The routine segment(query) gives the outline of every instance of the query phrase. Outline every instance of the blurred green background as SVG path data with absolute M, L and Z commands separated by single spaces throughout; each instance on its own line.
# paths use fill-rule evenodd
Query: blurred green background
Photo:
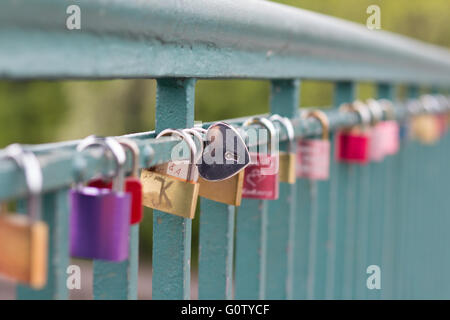
M 117 135 L 134 132 L 152 130 L 154 126 L 155 90 L 155 80 L 115 80 L 109 81 L 22 82 L 0 82 L 0 148 L 14 142 L 27 143 L 39 143 L 81 138 L 91 134 L 104 135 Z M 365 24 L 367 18 L 366 9 L 370 4 L 378 4 L 381 9 L 381 29 L 399 33 L 428 42 L 443 46 L 450 47 L 448 17 L 450 6 L 450 0 L 281 0 L 277 2 L 322 13 Z M 268 112 L 269 81 L 231 80 L 199 80 L 196 87 L 196 120 L 210 121 Z M 324 82 L 304 81 L 302 85 L 301 106 L 327 106 L 331 104 L 333 88 L 332 84 Z M 151 257 L 151 237 L 152 223 L 151 214 L 147 213 L 141 228 L 141 251 L 143 259 Z M 194 268 L 197 260 L 198 217 L 194 222 L 192 263 Z M 362 99 L 373 95 L 374 87 L 369 83 L 360 84 L 358 94 Z

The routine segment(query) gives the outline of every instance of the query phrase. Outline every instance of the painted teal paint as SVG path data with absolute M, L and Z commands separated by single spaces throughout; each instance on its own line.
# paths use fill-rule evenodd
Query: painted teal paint
M 326 299 L 327 271 L 327 259 L 329 252 L 328 242 L 329 228 L 329 220 L 331 207 L 330 200 L 330 192 L 331 190 L 330 181 L 317 181 L 315 182 L 317 189 L 317 198 L 316 211 L 313 211 L 313 219 L 314 223 L 311 224 L 311 234 L 313 235 L 312 239 L 311 248 L 314 252 L 312 264 L 312 268 L 314 268 L 314 272 L 312 290 L 313 290 L 312 297 L 315 299 Z
M 129 259 L 119 263 L 98 260 L 94 260 L 93 265 L 94 270 L 93 285 L 93 295 L 95 300 L 137 300 L 138 278 L 139 250 L 139 225 L 137 224 L 130 227 Z
M 153 299 L 190 299 L 190 270 L 191 248 L 191 220 L 154 210 L 153 215 L 153 270 L 152 289 Z M 178 128 L 193 127 L 194 120 L 195 79 L 160 79 L 157 84 L 156 125 L 156 131 L 160 132 L 167 128 Z
M 304 179 L 297 179 L 297 194 L 295 224 L 293 266 L 294 271 L 293 278 L 293 299 L 298 300 L 305 300 L 308 296 L 309 266 L 311 221 L 312 209 L 312 205 L 316 200 L 315 190 L 312 186 L 311 181 Z
M 29 1 L 23 0 L 3 0 L 0 9 L 0 75 L 5 78 L 78 78 L 91 79 L 175 77 L 258 78 L 274 79 L 299 78 L 339 80 L 344 79 L 388 81 L 407 81 L 449 84 L 450 57 L 447 51 L 408 38 L 383 31 L 373 32 L 350 22 L 266 1 L 247 0 L 237 3 L 233 0 L 192 0 L 180 7 L 178 0 L 157 1 L 120 0 L 108 5 L 98 0 L 78 0 L 77 4 L 82 8 L 82 31 L 69 31 L 64 28 L 67 3 L 48 0 Z M 102 57 L 101 64 L 97 57 Z
M 398 203 L 400 217 L 399 234 L 399 250 L 396 273 L 398 276 L 398 281 L 396 284 L 396 298 L 406 298 L 408 295 L 408 289 L 410 278 L 410 268 L 405 268 L 405 264 L 407 264 L 410 256 L 409 251 L 411 250 L 409 242 L 411 234 L 410 233 L 411 226 L 410 225 L 411 220 L 410 218 L 415 209 L 415 207 L 411 205 L 410 199 L 417 195 L 413 194 L 414 186 L 414 172 L 415 174 L 414 160 L 416 156 L 415 151 L 418 142 L 408 141 L 402 145 L 401 155 L 400 153 L 401 159 L 398 164 L 401 175 L 399 179 L 401 183 L 399 205 Z M 418 96 L 418 87 L 410 86 L 407 93 L 407 98 L 414 98 Z
M 217 299 L 219 300 L 232 299 L 233 279 L 234 236 L 235 216 L 235 207 L 202 198 L 201 200 L 200 209 L 201 214 L 200 219 L 199 252 L 199 270 L 198 274 L 199 290 L 199 299 Z
M 69 240 L 68 238 L 69 224 L 68 194 L 67 189 L 61 189 L 56 192 L 47 193 L 43 196 L 42 207 L 42 219 L 49 225 L 49 250 L 48 261 L 47 284 L 43 289 L 35 290 L 23 285 L 18 285 L 17 289 L 16 298 L 22 300 L 64 300 L 68 298 L 68 290 L 66 284 L 67 275 L 66 270 L 69 263 Z M 21 201 L 20 208 L 25 208 L 25 201 Z
M 353 171 L 350 165 L 343 163 L 336 163 L 333 152 L 331 155 L 331 164 L 333 173 L 330 177 L 331 181 L 330 200 L 331 204 L 331 217 L 329 225 L 330 252 L 328 259 L 327 298 L 336 299 L 348 298 L 350 294 L 349 291 L 353 277 L 352 270 L 353 265 L 349 262 L 353 261 L 353 251 L 354 244 L 352 236 L 354 232 L 354 210 L 352 210 L 353 196 L 353 190 L 350 185 L 351 178 Z M 337 82 L 335 86 L 334 97 L 334 105 L 337 109 L 341 104 L 353 101 L 355 97 L 356 87 L 355 82 Z M 336 143 L 332 140 L 333 145 Z
M 294 236 L 295 238 L 295 227 L 296 199 L 296 184 L 280 183 L 279 199 L 268 202 L 267 229 L 267 258 L 265 296 L 266 299 L 292 299 L 293 259 L 293 255 L 295 251 Z M 273 81 L 271 88 L 271 113 L 287 117 L 291 119 L 296 118 L 298 112 L 299 102 L 299 92 L 300 84 L 298 80 L 284 80 L 280 81 Z M 288 151 L 288 141 L 280 142 L 280 151 Z M 295 153 L 295 143 L 291 152 Z
M 391 157 L 386 157 L 382 162 L 373 162 L 369 165 L 370 187 L 368 231 L 367 256 L 368 260 L 365 262 L 365 266 L 374 265 L 381 267 L 383 278 L 383 284 L 388 284 L 380 290 L 374 289 L 372 290 L 366 289 L 366 295 L 368 299 L 380 299 L 383 293 L 387 293 L 389 289 L 389 279 L 393 277 L 389 275 L 390 272 L 387 264 L 390 260 L 389 258 L 383 258 L 383 249 L 389 250 L 390 243 L 384 249 L 385 238 L 389 236 L 384 233 L 384 229 L 385 223 L 388 223 L 387 227 L 389 227 L 389 209 L 387 202 L 390 196 L 389 192 L 394 192 L 387 183 L 389 179 L 388 163 Z M 377 87 L 377 94 L 379 99 L 385 99 L 394 100 L 394 87 L 386 84 L 379 84 Z
M 241 206 L 237 208 L 236 225 L 236 236 L 235 273 L 235 299 L 241 300 L 244 299 L 265 299 L 266 259 L 266 248 L 267 244 L 266 240 L 267 226 L 267 201 L 250 199 L 242 199 Z
M 319 227 L 318 226 L 319 222 L 318 209 L 317 211 L 318 194 L 317 181 L 309 180 L 310 198 L 310 210 L 309 239 L 308 243 L 309 243 L 308 253 L 307 286 L 306 298 L 309 300 L 316 299 L 317 292 L 316 289 L 317 269 L 316 266 L 318 241 L 317 240 Z
M 380 185 L 380 190 L 383 194 L 383 201 L 380 205 L 380 211 L 383 215 L 383 219 L 380 242 L 381 246 L 381 265 L 380 265 L 382 272 L 382 288 L 379 297 L 383 299 L 392 299 L 394 296 L 393 292 L 394 288 L 395 279 L 393 263 L 395 258 L 395 253 L 394 249 L 395 243 L 395 239 L 394 235 L 395 229 L 395 215 L 399 214 L 394 211 L 393 202 L 396 191 L 394 188 L 394 176 L 397 174 L 394 170 L 394 156 L 387 156 L 383 161 L 384 178 L 383 185 Z M 379 84 L 377 87 L 377 94 L 379 99 L 388 99 L 394 102 L 397 98 L 395 85 L 383 84 Z

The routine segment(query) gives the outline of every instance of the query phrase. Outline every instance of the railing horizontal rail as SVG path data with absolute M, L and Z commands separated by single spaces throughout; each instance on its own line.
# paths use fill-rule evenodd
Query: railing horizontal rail
M 84 158 L 76 157 L 76 146 L 80 140 L 38 145 L 27 145 L 23 147 L 37 154 L 42 168 L 45 184 L 43 191 L 50 191 L 68 186 L 75 181 L 85 181 L 99 174 L 108 174 L 114 167 L 114 160 L 103 157 L 96 149 L 84 151 Z M 131 134 L 123 136 L 135 140 L 140 150 L 140 167 L 147 167 L 171 160 L 171 151 L 174 146 L 179 143 L 179 139 L 170 137 L 163 137 L 159 139 L 154 139 L 155 135 L 153 131 L 143 133 Z M 0 160 L 0 200 L 23 196 L 27 194 L 25 181 L 20 173 L 20 169 L 8 160 Z M 360 118 L 356 113 L 344 113 L 337 110 L 326 111 L 330 126 L 330 130 L 356 125 L 362 122 Z M 292 120 L 296 138 L 307 136 L 320 135 L 322 131 L 322 127 L 319 121 L 313 118 L 303 119 L 298 117 Z M 424 112 L 424 109 L 414 109 L 406 107 L 404 103 L 395 103 L 395 118 L 400 120 L 405 118 L 406 116 Z M 228 120 L 245 135 L 246 129 L 241 126 L 245 118 Z M 275 124 L 278 130 L 280 142 L 288 139 L 284 130 L 280 130 L 278 124 Z M 439 112 L 444 110 L 437 109 L 432 112 Z M 208 127 L 209 123 L 205 123 L 203 127 Z M 3 153 L 0 149 L 0 159 Z M 59 173 L 55 175 L 55 170 Z M 131 168 L 131 162 L 128 167 Z
M 73 78 L 94 79 L 164 77 L 225 78 L 268 78 L 272 79 L 307 78 L 326 80 L 367 80 L 442 85 L 450 84 L 450 54 L 448 50 L 383 31 L 370 31 L 361 25 L 303 10 L 260 0 L 235 1 L 231 0 L 196 0 L 184 1 L 174 0 L 158 1 L 118 0 L 114 1 L 78 0 L 75 4 L 81 8 L 81 30 L 66 30 L 67 2 L 47 0 L 3 0 L 0 16 L 0 77 L 9 79 L 56 78 Z

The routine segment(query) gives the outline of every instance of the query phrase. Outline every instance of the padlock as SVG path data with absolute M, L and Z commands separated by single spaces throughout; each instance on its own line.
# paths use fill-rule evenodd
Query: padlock
M 275 114 L 270 117 L 270 120 L 273 122 L 278 121 L 284 128 L 288 136 L 288 144 L 287 151 L 279 151 L 279 181 L 285 183 L 294 184 L 296 181 L 296 155 L 293 144 L 295 143 L 294 129 L 290 120 L 286 117 L 282 117 L 276 114 Z
M 40 289 L 46 284 L 47 278 L 48 242 L 48 228 L 47 224 L 40 220 L 41 210 L 41 202 L 40 195 L 42 188 L 42 172 L 38 161 L 33 153 L 24 152 L 19 145 L 14 144 L 5 149 L 5 154 L 6 158 L 13 159 L 24 172 L 29 194 L 28 203 L 28 216 L 20 214 L 9 214 L 5 212 L 0 212 L 0 274 L 21 283 L 26 284 L 35 289 Z
M 118 140 L 122 146 L 129 149 L 131 151 L 133 158 L 133 163 L 132 174 L 125 179 L 125 192 L 130 194 L 131 198 L 130 219 L 130 224 L 135 224 L 140 223 L 143 217 L 142 194 L 142 185 L 138 176 L 139 162 L 139 149 L 134 141 L 128 139 L 122 138 Z M 106 180 L 102 178 L 99 178 L 91 180 L 87 183 L 87 186 L 92 187 L 99 188 L 112 189 L 113 184 L 111 180 Z
M 114 156 L 116 164 L 116 172 L 113 182 L 112 189 L 104 189 L 86 186 L 79 184 L 70 191 L 70 203 L 71 207 L 70 222 L 70 251 L 72 256 L 82 258 L 119 262 L 128 258 L 129 250 L 129 240 L 131 195 L 123 191 L 124 186 L 126 153 L 120 144 L 113 138 L 107 138 L 101 139 L 90 136 L 83 140 L 77 147 L 77 151 L 80 152 L 91 146 L 97 145 L 108 148 Z
M 379 102 L 386 115 L 387 120 L 382 122 L 386 136 L 384 143 L 384 151 L 385 155 L 394 155 L 398 153 L 400 146 L 400 139 L 401 135 L 400 130 L 400 126 L 396 120 L 394 108 L 392 102 L 383 98 L 380 102 Z
M 201 173 L 198 181 L 200 185 L 199 196 L 218 202 L 236 206 L 240 206 L 242 195 L 244 176 L 244 169 L 250 164 L 250 156 L 244 141 L 236 129 L 226 123 L 218 122 L 211 125 L 206 132 L 206 145 L 202 163 L 198 164 L 198 168 Z
M 369 153 L 369 157 L 370 161 L 377 162 L 381 162 L 384 158 L 386 154 L 386 150 L 385 148 L 388 142 L 389 137 L 387 129 L 388 129 L 383 120 L 383 109 L 380 103 L 376 100 L 372 99 L 367 99 L 367 105 L 368 109 L 371 114 L 370 144 Z
M 329 122 L 325 113 L 316 109 L 315 111 L 310 111 L 305 114 L 305 118 L 313 117 L 319 120 L 322 126 L 322 139 L 299 139 L 297 147 L 297 157 L 299 160 L 297 164 L 297 177 L 301 178 L 305 178 L 313 180 L 327 180 L 329 177 L 330 155 L 329 126 Z
M 253 124 L 261 124 L 268 132 L 268 153 L 256 152 L 250 152 L 250 165 L 245 168 L 244 182 L 242 196 L 244 198 L 271 200 L 278 199 L 279 191 L 278 171 L 279 165 L 278 151 L 276 149 L 276 129 L 270 121 L 264 118 L 257 117 L 253 117 L 244 122 L 243 126 L 247 126 Z
M 190 160 L 186 176 L 186 180 L 178 176 L 175 171 L 159 172 L 155 171 L 155 167 L 141 170 L 141 182 L 143 186 L 143 205 L 155 209 L 168 213 L 186 218 L 193 219 L 195 215 L 195 212 L 199 190 L 199 185 L 194 179 L 193 174 L 195 163 L 196 153 L 197 153 L 195 144 L 191 137 L 184 132 L 170 129 L 166 129 L 159 134 L 157 138 L 170 134 L 179 136 L 186 142 L 190 149 Z
M 432 103 L 434 102 L 430 95 L 426 95 L 418 99 L 416 104 L 423 108 L 422 109 L 423 113 L 417 116 L 413 117 L 412 124 L 413 136 L 422 143 L 428 145 L 432 145 L 436 143 L 439 139 L 441 135 L 439 123 L 437 122 L 436 117 L 433 113 L 432 114 L 434 105 Z
M 413 136 L 419 141 L 424 144 L 431 145 L 435 144 L 438 140 L 440 136 L 440 129 L 438 124 L 434 115 L 428 114 L 424 114 L 413 117 L 412 124 Z
M 209 127 L 206 133 L 205 149 L 202 156 L 202 162 L 197 165 L 199 171 L 199 175 L 205 180 L 212 181 L 222 181 L 235 175 L 249 165 L 250 161 L 250 156 L 244 141 L 239 133 L 235 128 L 228 124 L 223 122 L 216 122 Z
M 340 110 L 346 112 L 357 112 L 363 125 L 354 126 L 354 127 L 341 130 L 336 133 L 335 141 L 336 147 L 335 157 L 337 162 L 351 163 L 363 165 L 369 163 L 370 137 L 370 131 L 367 125 L 370 123 L 371 117 L 367 108 L 363 107 L 362 102 L 351 104 L 346 104 L 341 106 Z
M 244 169 L 236 174 L 229 178 L 225 179 L 221 181 L 209 181 L 204 179 L 200 176 L 198 181 L 200 185 L 199 196 L 218 202 L 227 204 L 235 206 L 240 206 L 241 202 L 243 188 L 244 174 Z

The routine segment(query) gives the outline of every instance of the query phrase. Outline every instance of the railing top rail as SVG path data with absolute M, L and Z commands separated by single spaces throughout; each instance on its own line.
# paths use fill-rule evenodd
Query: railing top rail
M 448 50 L 383 31 L 371 31 L 361 25 L 311 12 L 261 0 L 192 0 L 188 1 L 172 0 L 150 0 L 146 1 L 130 0 L 78 0 L 73 3 L 81 7 L 81 30 L 66 30 L 66 23 L 68 2 L 48 0 L 3 0 L 0 7 L 0 78 L 15 79 L 51 78 L 64 79 L 75 78 L 94 79 L 165 77 L 228 78 L 302 78 L 340 80 L 358 80 L 400 82 L 419 84 L 448 85 L 450 81 L 450 54 Z

